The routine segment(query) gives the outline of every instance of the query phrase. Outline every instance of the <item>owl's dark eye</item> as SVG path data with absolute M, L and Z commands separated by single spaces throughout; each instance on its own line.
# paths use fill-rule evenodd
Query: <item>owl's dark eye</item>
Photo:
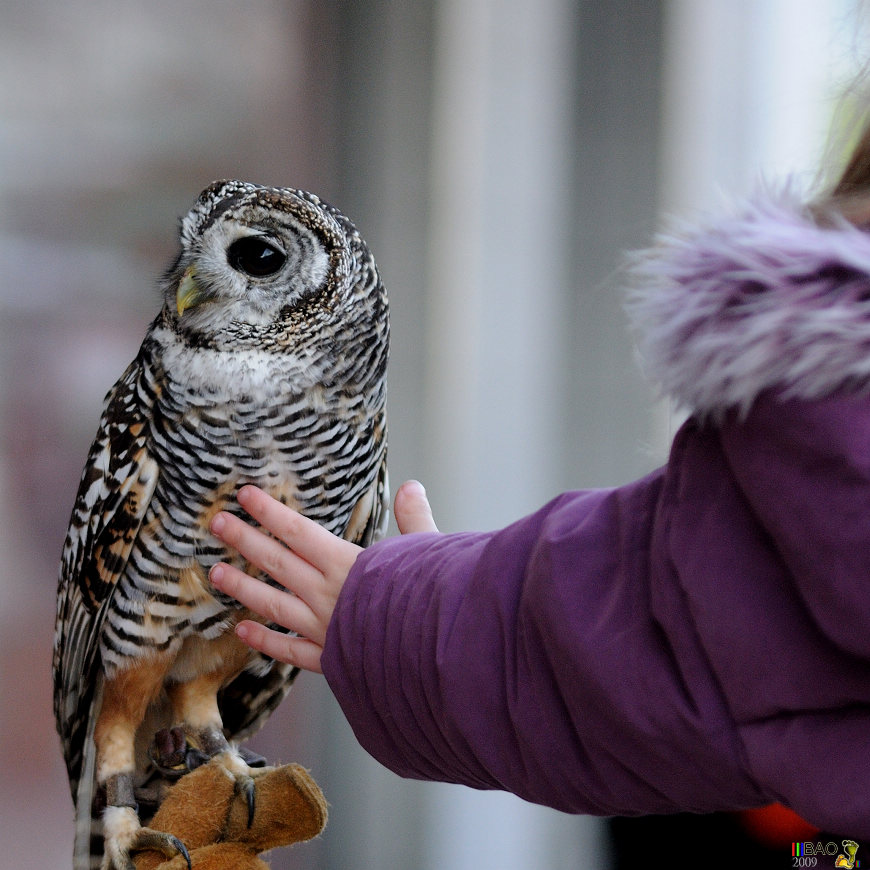
M 286 262 L 286 255 L 259 236 L 247 236 L 237 240 L 230 245 L 227 250 L 228 261 L 232 268 L 252 277 L 265 277 L 277 273 Z

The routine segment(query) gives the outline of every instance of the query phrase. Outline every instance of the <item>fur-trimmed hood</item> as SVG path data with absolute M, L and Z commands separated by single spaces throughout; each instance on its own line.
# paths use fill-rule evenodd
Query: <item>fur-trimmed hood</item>
M 790 192 L 756 197 L 735 214 L 716 223 L 662 234 L 654 247 L 637 256 L 632 269 L 634 278 L 628 304 L 646 374 L 692 414 L 717 418 L 730 408 L 748 409 L 761 392 L 776 388 L 790 398 L 817 399 L 840 392 L 866 390 L 870 385 L 870 234 L 838 218 L 821 227 L 807 206 Z

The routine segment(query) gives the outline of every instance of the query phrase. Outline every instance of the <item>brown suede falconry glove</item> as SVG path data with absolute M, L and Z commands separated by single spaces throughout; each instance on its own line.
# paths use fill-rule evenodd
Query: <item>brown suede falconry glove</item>
M 268 865 L 257 856 L 269 850 L 314 838 L 324 829 L 327 817 L 327 805 L 321 790 L 305 769 L 294 764 L 268 769 L 255 778 L 255 812 L 249 826 L 249 808 L 244 796 L 236 792 L 234 783 L 219 764 L 211 762 L 184 776 L 172 787 L 148 827 L 168 832 L 180 840 L 188 850 L 193 870 L 268 870 Z M 179 853 L 170 859 L 158 852 L 147 850 L 135 854 L 135 870 L 187 870 L 187 860 Z

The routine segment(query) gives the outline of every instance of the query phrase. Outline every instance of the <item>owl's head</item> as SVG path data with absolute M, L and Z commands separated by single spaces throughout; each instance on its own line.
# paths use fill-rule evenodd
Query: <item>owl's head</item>
M 164 279 L 165 313 L 179 331 L 203 336 L 214 335 L 230 327 L 258 330 L 311 313 L 313 308 L 335 309 L 354 293 L 352 270 L 368 269 L 379 283 L 371 256 L 353 226 L 343 215 L 311 194 L 299 190 L 265 187 L 233 180 L 216 181 L 201 193 L 192 209 L 180 222 L 181 251 Z

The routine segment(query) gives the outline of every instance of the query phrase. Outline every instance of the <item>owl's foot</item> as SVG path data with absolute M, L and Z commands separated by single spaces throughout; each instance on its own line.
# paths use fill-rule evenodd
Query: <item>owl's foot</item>
M 172 780 L 177 779 L 205 763 L 209 760 L 209 756 L 194 745 L 189 742 L 182 728 L 174 727 L 170 729 L 162 729 L 156 732 L 154 740 L 148 750 L 149 758 L 157 770 L 166 778 Z
M 233 749 L 229 749 L 216 755 L 215 759 L 226 771 L 230 777 L 234 780 L 236 793 L 244 798 L 247 808 L 247 823 L 248 829 L 252 826 L 256 810 L 255 797 L 255 776 L 265 772 L 263 768 L 255 769 L 249 765 L 241 753 Z
M 135 870 L 135 865 L 131 857 L 132 852 L 148 849 L 155 850 L 170 858 L 179 854 L 183 856 L 189 870 L 191 870 L 191 861 L 187 848 L 179 839 L 168 833 L 141 826 L 136 809 L 128 806 L 107 806 L 103 816 L 104 840 L 104 855 L 101 865 L 101 870 Z
M 155 733 L 154 740 L 148 750 L 149 759 L 163 777 L 172 780 L 177 779 L 208 762 L 215 752 L 211 755 L 199 748 L 185 733 L 183 728 L 177 726 L 170 729 L 162 729 Z M 248 768 L 262 768 L 267 766 L 267 758 L 245 747 L 239 747 L 236 751 Z M 226 751 L 223 745 L 217 752 Z

